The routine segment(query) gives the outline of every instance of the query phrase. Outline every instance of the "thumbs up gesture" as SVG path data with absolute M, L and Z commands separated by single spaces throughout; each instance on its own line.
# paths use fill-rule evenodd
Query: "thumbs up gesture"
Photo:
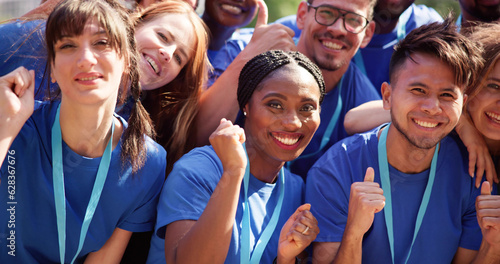
M 490 247 L 500 248 L 500 195 L 491 195 L 491 190 L 490 183 L 486 181 L 482 183 L 481 190 L 481 195 L 477 197 L 476 202 L 476 211 L 478 223 L 481 229 L 483 235 L 483 239 L 488 243 Z
M 345 232 L 354 235 L 362 237 L 368 230 L 371 226 L 373 222 L 375 213 L 379 212 L 384 208 L 385 202 L 385 198 L 383 195 L 383 191 L 379 184 L 374 181 L 374 170 L 370 166 L 366 171 L 365 177 L 363 182 L 356 182 L 351 185 L 351 189 L 349 202 L 348 215 Z
M 268 10 L 266 5 L 263 0 L 258 0 L 259 11 L 256 22 L 255 30 L 249 43 L 240 54 L 249 60 L 257 55 L 270 50 L 296 51 L 296 47 L 293 40 L 294 32 L 292 29 L 280 24 L 267 25 L 268 21 Z

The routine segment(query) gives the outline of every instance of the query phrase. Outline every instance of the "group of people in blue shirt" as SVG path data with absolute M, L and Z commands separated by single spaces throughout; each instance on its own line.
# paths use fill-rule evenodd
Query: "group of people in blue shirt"
M 0 204 L 0 263 L 116 263 L 124 260 L 133 233 L 153 231 L 142 262 L 157 263 L 500 263 L 500 198 L 497 194 L 496 168 L 500 154 L 500 75 L 499 24 L 474 24 L 500 20 L 500 4 L 461 0 L 462 14 L 456 22 L 450 14 L 445 20 L 434 9 L 408 1 L 360 0 L 308 0 L 300 3 L 296 14 L 269 24 L 264 1 L 206 1 L 206 12 L 196 19 L 180 0 L 155 3 L 139 13 L 139 20 L 118 2 L 110 0 L 65 0 L 57 2 L 43 23 L 17 22 L 0 26 L 0 30 L 26 35 L 24 43 L 7 35 L 1 36 L 12 46 L 0 56 Z M 168 23 L 189 17 L 190 25 L 178 31 Z M 248 23 L 256 15 L 258 20 L 254 29 L 235 29 Z M 165 131 L 161 124 L 166 116 L 172 124 Z M 189 85 L 189 95 L 177 95 Z M 173 136 L 175 130 L 184 131 L 182 136 Z M 365 103 L 376 105 L 366 110 Z

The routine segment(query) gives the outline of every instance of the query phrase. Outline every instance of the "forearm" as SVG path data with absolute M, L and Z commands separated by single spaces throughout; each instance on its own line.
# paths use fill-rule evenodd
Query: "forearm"
M 339 249 L 333 263 L 344 264 L 344 263 L 359 264 L 361 263 L 362 255 L 362 246 L 363 236 L 358 235 L 351 232 L 348 227 L 346 227 Z
M 346 132 L 350 135 L 357 133 L 361 133 L 372 129 L 384 123 L 392 121 L 389 110 L 384 110 L 382 100 L 377 100 L 375 101 L 370 101 L 352 109 L 346 113 L 344 120 L 344 125 Z
M 95 252 L 89 253 L 85 261 L 85 264 L 100 263 L 120 263 L 131 236 L 133 232 L 127 231 L 116 227 L 111 237 L 109 238 L 101 249 Z
M 471 263 L 476 264 L 489 264 L 500 263 L 500 247 L 499 245 L 493 246 L 488 243 L 483 239 L 481 246 L 473 262 Z
M 197 125 L 197 145 L 201 146 L 209 143 L 208 139 L 212 132 L 214 132 L 222 118 L 225 118 L 230 121 L 234 122 L 237 116 L 239 109 L 237 98 L 237 90 L 239 74 L 244 65 L 250 59 L 243 50 L 218 78 L 211 87 L 206 90 L 201 94 L 198 114 L 196 119 Z
M 226 258 L 231 240 L 234 220 L 236 215 L 241 185 L 241 177 L 234 177 L 234 175 L 228 175 L 224 173 L 199 219 L 195 223 L 182 239 L 180 239 L 171 255 L 167 254 L 167 263 L 223 263 Z M 165 248 L 166 252 L 170 252 L 171 248 Z M 167 231 L 166 238 L 168 238 L 168 226 Z

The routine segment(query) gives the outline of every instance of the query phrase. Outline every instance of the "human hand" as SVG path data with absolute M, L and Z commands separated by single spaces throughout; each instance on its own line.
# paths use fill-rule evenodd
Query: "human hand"
M 281 229 L 278 248 L 278 263 L 294 263 L 295 257 L 305 250 L 316 237 L 319 232 L 318 222 L 317 221 L 310 211 L 311 205 L 309 204 L 302 204 L 287 221 Z
M 479 188 L 484 174 L 486 175 L 486 178 L 491 184 L 498 183 L 498 180 L 495 167 L 487 146 L 481 134 L 475 127 L 467 113 L 463 113 L 460 118 L 459 122 L 456 127 L 456 130 L 465 146 L 466 146 L 469 153 L 469 175 L 474 178 L 474 172 L 476 172 L 476 187 Z
M 245 134 L 243 129 L 237 125 L 233 125 L 232 122 L 222 118 L 218 127 L 210 136 L 209 140 L 217 155 L 222 162 L 224 173 L 228 173 L 230 175 L 243 176 L 247 165 L 247 160 L 245 152 L 242 145 L 245 141 Z
M 346 232 L 358 236 L 363 236 L 371 226 L 373 222 L 375 213 L 381 212 L 385 205 L 385 198 L 383 195 L 383 191 L 379 184 L 374 181 L 374 170 L 370 166 L 366 171 L 365 177 L 363 182 L 356 182 L 351 185 L 351 189 L 349 202 L 347 223 L 346 224 Z
M 481 229 L 483 235 L 483 239 L 491 246 L 498 248 L 500 248 L 500 195 L 491 195 L 491 188 L 489 182 L 485 181 L 481 187 L 481 195 L 477 197 L 476 202 L 476 211 L 478 223 Z
M 276 24 L 268 25 L 268 8 L 263 0 L 258 1 L 259 10 L 253 35 L 250 41 L 241 53 L 243 53 L 246 58 L 250 59 L 257 55 L 270 50 L 275 50 L 294 51 L 297 49 L 293 40 L 294 32 L 292 29 L 280 24 Z
M 4 76 L 0 77 L 0 122 L 2 126 L 10 131 L 16 130 L 16 134 L 33 112 L 34 106 L 34 71 L 32 70 L 28 71 L 25 67 L 20 67 Z

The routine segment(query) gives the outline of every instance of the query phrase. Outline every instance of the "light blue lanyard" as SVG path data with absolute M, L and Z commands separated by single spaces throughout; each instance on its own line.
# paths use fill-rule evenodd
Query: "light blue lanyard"
M 248 200 L 248 190 L 250 174 L 250 162 L 247 154 L 247 164 L 244 177 L 244 197 L 242 226 L 240 242 L 241 244 L 240 263 L 243 264 L 249 263 L 254 264 L 258 264 L 269 241 L 276 228 L 283 202 L 284 196 L 285 183 L 284 170 L 282 166 L 278 178 L 277 188 L 279 189 L 279 196 L 278 201 L 270 220 L 256 244 L 251 257 L 250 256 L 250 212 Z M 243 145 L 246 154 L 246 148 L 244 143 Z M 282 184 L 278 184 L 280 180 Z
M 59 116 L 60 116 L 60 105 L 58 105 L 54 123 L 52 127 L 52 145 L 53 167 L 53 182 L 55 205 L 57 220 L 58 235 L 60 259 L 60 263 L 65 263 L 66 227 L 66 204 L 63 169 L 62 148 L 62 140 Z M 111 159 L 113 133 L 114 131 L 114 122 L 112 122 L 111 131 L 111 136 L 100 162 L 95 182 L 92 191 L 89 203 L 86 210 L 85 217 L 82 224 L 78 249 L 71 262 L 74 263 L 83 246 L 88 229 L 100 198 L 101 194 L 107 175 Z
M 392 260 L 392 263 L 395 263 L 394 258 L 394 235 L 393 226 L 392 203 L 391 187 L 390 182 L 389 165 L 387 157 L 386 141 L 390 123 L 381 133 L 378 145 L 378 159 L 381 182 L 384 195 L 386 199 L 384 209 L 384 213 L 390 247 Z M 427 184 L 418 212 L 414 232 L 413 239 L 406 257 L 405 263 L 407 263 L 411 254 L 411 251 L 420 228 L 429 202 L 432 189 L 435 178 L 437 158 L 438 154 L 439 144 L 437 144 L 431 163 L 429 178 Z
M 402 20 L 403 15 L 402 14 L 398 20 L 397 31 L 397 40 L 398 42 L 403 39 L 406 35 L 406 26 L 407 18 L 403 19 Z M 361 53 L 361 49 L 358 49 L 358 50 L 354 57 L 354 61 L 357 66 L 361 71 L 363 73 L 367 76 L 367 73 L 362 54 Z
M 462 19 L 462 14 L 460 14 L 457 19 L 455 25 L 457 26 L 457 30 L 459 33 L 461 29 Z
M 330 140 L 333 132 L 338 122 L 339 117 L 342 109 L 342 99 L 341 94 L 343 83 L 344 77 L 343 75 L 337 86 L 338 92 L 338 97 L 337 104 L 336 108 L 324 133 L 321 141 L 320 146 L 315 152 L 299 156 L 295 159 L 286 163 L 287 168 L 290 168 L 292 164 L 296 161 L 300 159 L 312 157 L 320 152 L 326 147 Z M 322 111 L 326 111 L 326 109 L 322 109 Z

